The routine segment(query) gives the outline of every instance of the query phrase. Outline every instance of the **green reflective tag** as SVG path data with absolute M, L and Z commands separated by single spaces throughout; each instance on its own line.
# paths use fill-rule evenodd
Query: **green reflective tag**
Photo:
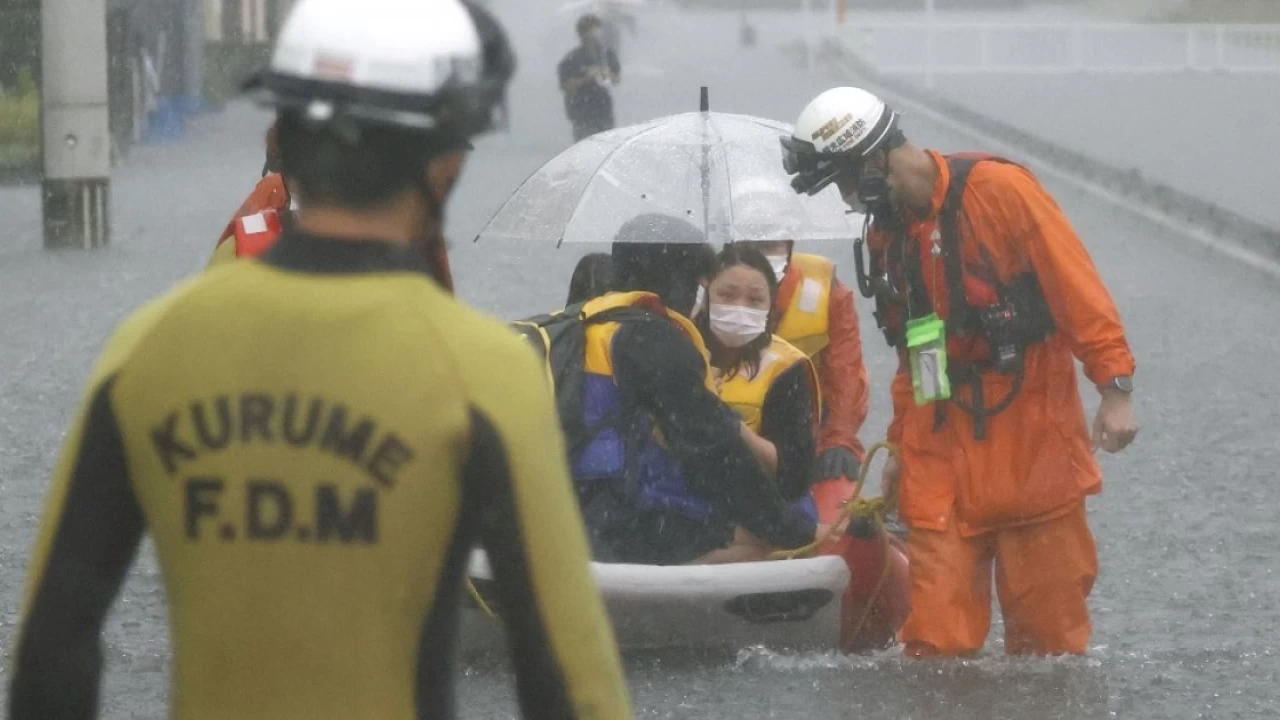
M 934 313 L 924 317 L 908 321 L 906 328 L 906 337 L 915 403 L 919 406 L 935 401 L 950 399 L 951 391 L 947 368 L 946 333 L 945 322 Z

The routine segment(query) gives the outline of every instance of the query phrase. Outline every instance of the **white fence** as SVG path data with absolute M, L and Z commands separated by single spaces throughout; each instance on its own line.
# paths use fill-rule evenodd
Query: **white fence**
M 1203 71 L 1242 73 L 1280 73 L 1280 25 L 1030 24 L 981 23 L 860 23 L 852 16 L 846 22 L 841 38 L 848 48 L 882 72 L 935 74 L 1014 73 L 1047 74 L 1087 73 L 1116 74 Z

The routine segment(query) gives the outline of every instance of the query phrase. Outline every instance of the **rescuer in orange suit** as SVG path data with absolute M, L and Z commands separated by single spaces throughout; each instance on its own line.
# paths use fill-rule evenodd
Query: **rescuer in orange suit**
M 276 126 L 274 122 L 266 133 L 266 157 L 263 176 L 226 225 L 218 238 L 218 244 L 234 234 L 236 219 L 248 216 L 270 209 L 279 212 L 289 208 L 291 198 L 283 179 L 279 172 L 279 151 L 276 138 Z
M 899 116 L 873 95 L 858 88 L 836 88 L 819 95 L 800 115 L 793 137 L 783 138 L 785 167 L 797 192 L 814 194 L 834 182 L 851 208 L 868 210 L 873 220 L 866 239 L 871 259 L 870 272 L 859 272 L 860 290 L 877 299 L 877 320 L 901 359 L 892 387 L 894 415 L 888 435 L 901 457 L 884 468 L 886 486 L 899 489 L 901 517 L 910 529 L 911 613 L 901 633 L 908 656 L 959 655 L 980 651 L 990 628 L 992 572 L 1005 624 L 1005 649 L 1010 654 L 1082 654 L 1092 631 L 1086 602 L 1097 572 L 1095 545 L 1086 521 L 1085 498 L 1101 491 L 1101 477 L 1077 385 L 1074 359 L 1078 358 L 1102 397 L 1092 431 L 1093 445 L 1114 453 L 1130 445 L 1138 430 L 1131 402 L 1135 364 L 1116 308 L 1085 249 L 1058 205 L 1027 169 L 1001 158 L 971 154 L 946 156 L 910 145 L 896 123 Z

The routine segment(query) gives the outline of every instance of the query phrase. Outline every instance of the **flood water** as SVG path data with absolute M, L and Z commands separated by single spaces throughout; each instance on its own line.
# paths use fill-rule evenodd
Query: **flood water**
M 1280 506 L 1280 388 L 1273 376 L 1280 350 L 1280 282 L 1225 260 L 1061 182 L 1046 182 L 1076 225 L 1121 308 L 1139 364 L 1137 406 L 1144 430 L 1126 455 L 1104 457 L 1105 491 L 1089 502 L 1102 568 L 1091 602 L 1096 624 L 1092 650 L 1086 658 L 1047 660 L 1004 659 L 996 630 L 983 658 L 913 664 L 890 652 L 868 657 L 777 654 L 763 647 L 711 658 L 652 655 L 627 659 L 638 717 L 736 720 L 751 718 L 1019 719 L 1136 718 L 1266 718 L 1280 716 L 1276 639 L 1280 621 L 1280 529 L 1275 508 Z M 55 455 L 91 364 L 104 338 L 123 315 L 203 265 L 224 221 L 258 175 L 265 114 L 234 105 L 193 125 L 182 145 L 139 148 L 113 178 L 115 237 L 112 247 L 95 253 L 47 253 L 40 248 L 38 195 L 33 190 L 0 189 L 0 557 L 0 647 L 10 648 L 28 553 Z M 521 71 L 511 97 L 511 132 L 481 141 L 448 212 L 454 270 L 462 297 L 506 318 L 557 307 L 580 250 L 470 243 L 482 223 L 525 176 L 571 141 L 555 84 L 555 62 L 572 44 L 572 15 L 559 14 L 549 0 L 494 0 L 493 6 L 517 40 Z M 763 28 L 759 47 L 737 46 L 737 16 L 663 10 L 645 14 L 624 55 L 624 81 L 616 93 L 621 124 L 696 109 L 699 85 L 710 85 L 713 109 L 760 115 L 790 122 L 811 96 L 828 86 L 858 82 L 828 67 L 806 72 L 779 26 Z M 109 620 L 102 717 L 114 720 L 164 717 L 169 654 L 163 591 L 150 549 L 139 560 Z M 460 680 L 465 719 L 515 717 L 509 678 L 496 659 L 468 669 Z M 862 303 L 864 342 L 875 395 L 863 441 L 879 440 L 888 421 L 888 383 L 895 363 Z M 983 149 L 920 116 L 907 116 L 906 130 L 918 143 L 946 150 Z M 851 249 L 835 243 L 809 248 L 835 258 L 847 282 L 853 280 Z

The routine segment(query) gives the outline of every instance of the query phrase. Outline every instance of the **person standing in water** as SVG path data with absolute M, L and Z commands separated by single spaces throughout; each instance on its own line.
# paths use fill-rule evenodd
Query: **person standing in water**
M 872 219 L 865 238 L 871 264 L 858 281 L 876 301 L 876 316 L 900 363 L 891 387 L 894 414 L 887 435 L 901 453 L 884 468 L 885 485 L 899 488 L 901 518 L 909 527 L 910 615 L 901 633 L 908 656 L 962 656 L 981 650 L 990 629 L 993 581 L 1004 620 L 1006 652 L 1012 654 L 1081 654 L 1087 651 L 1092 626 L 1087 603 L 1098 569 L 1095 543 L 1087 521 L 1086 498 L 1101 491 L 1102 474 L 1093 450 L 1117 452 L 1131 445 L 1138 431 L 1131 395 L 1136 362 L 1116 307 L 1082 242 L 1054 199 L 1029 170 L 1010 160 L 982 153 L 945 154 L 911 144 L 900 127 L 898 113 L 861 87 L 838 87 L 820 94 L 801 111 L 792 136 L 782 138 L 785 166 L 796 192 L 813 195 L 834 184 L 850 209 L 867 212 Z M 1091 435 L 1077 383 L 1077 358 L 1101 398 Z
M 621 68 L 616 54 L 605 42 L 602 22 L 596 15 L 588 14 L 579 19 L 576 28 L 580 43 L 561 60 L 558 66 L 559 85 L 564 96 L 564 108 L 573 130 L 574 142 L 615 127 L 613 100 L 609 88 L 620 83 Z
M 630 718 L 629 701 L 611 629 L 589 570 L 587 545 L 542 369 L 526 345 L 502 323 L 462 304 L 441 288 L 434 247 L 443 247 L 444 211 L 472 138 L 490 129 L 507 84 L 482 58 L 486 29 L 478 9 L 453 0 L 299 0 L 288 17 L 258 91 L 277 112 L 281 168 L 301 200 L 295 220 L 264 254 L 201 273 L 124 321 L 99 359 L 57 465 L 32 562 L 8 698 L 11 720 L 95 717 L 103 662 L 101 628 L 145 534 L 152 536 L 162 572 L 174 640 L 169 718 L 375 718 L 391 720 L 454 718 L 458 633 L 470 550 L 483 544 L 493 570 L 524 717 L 550 720 Z

